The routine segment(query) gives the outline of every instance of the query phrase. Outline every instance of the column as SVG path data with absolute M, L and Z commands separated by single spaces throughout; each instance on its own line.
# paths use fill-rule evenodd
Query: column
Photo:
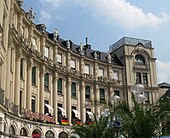
M 71 78 L 69 75 L 67 82 L 67 116 L 69 120 L 69 124 L 71 124 Z
M 58 76 L 58 72 L 56 72 L 54 73 L 53 82 L 53 106 L 54 110 L 53 108 L 53 114 L 55 118 L 56 123 L 58 123 L 58 112 L 56 111 L 58 111 L 57 107 L 58 109 L 57 104 L 57 84 Z
M 81 83 L 81 101 L 80 105 L 81 109 L 80 107 L 81 111 L 81 119 L 84 124 L 86 120 L 85 121 L 86 117 L 86 113 L 85 106 L 85 84 L 83 80 Z
M 99 115 L 100 111 L 99 107 L 98 107 L 100 100 L 99 88 L 98 84 L 95 84 L 95 103 L 96 101 L 95 106 L 95 112 L 96 116 Z
M 32 79 L 31 81 L 32 76 L 32 72 L 33 60 L 31 59 L 29 59 L 27 63 L 27 84 L 26 99 L 26 108 L 31 110 L 31 103 L 32 89 Z
M 17 54 L 16 55 L 16 61 L 15 76 L 15 90 L 14 94 L 15 92 L 14 97 L 14 103 L 17 105 L 19 105 L 20 91 L 20 63 L 22 50 L 20 49 L 19 49 Z
M 40 95 L 39 106 L 40 110 L 39 108 L 40 113 L 43 113 L 44 115 L 44 81 L 45 67 L 43 66 L 41 67 L 40 76 Z

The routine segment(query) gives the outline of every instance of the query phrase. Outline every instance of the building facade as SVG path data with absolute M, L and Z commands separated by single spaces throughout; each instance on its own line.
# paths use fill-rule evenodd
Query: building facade
M 82 123 L 91 123 L 93 113 L 100 116 L 104 109 L 97 106 L 104 101 L 108 102 L 112 95 L 117 95 L 131 106 L 131 95 L 130 90 L 131 86 L 137 83 L 145 85 L 145 95 L 146 99 L 144 104 L 154 103 L 158 97 L 158 88 L 157 83 L 154 50 L 151 43 L 152 41 L 127 37 L 124 37 L 111 46 L 108 53 L 91 49 L 91 47 L 86 37 L 86 43 L 78 45 L 69 40 L 65 40 L 59 37 L 57 30 L 52 33 L 47 32 L 45 24 L 34 24 L 34 13 L 32 8 L 26 13 L 22 7 L 22 0 L 1 0 L 0 3 L 0 85 L 0 133 L 1 137 L 7 137 L 11 136 L 20 138 L 29 137 L 55 138 L 65 136 L 65 132 L 69 130 L 70 125 Z M 90 105 L 94 102 L 94 106 Z

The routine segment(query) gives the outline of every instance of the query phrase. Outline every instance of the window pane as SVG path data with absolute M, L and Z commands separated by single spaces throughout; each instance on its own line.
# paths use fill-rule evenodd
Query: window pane
M 138 84 L 142 84 L 141 75 L 141 73 L 137 72 L 136 75 L 136 83 Z
M 58 80 L 58 95 L 62 95 L 62 79 L 60 77 Z
M 75 97 L 76 97 L 76 83 L 72 82 L 71 88 L 72 96 Z
M 89 74 L 90 74 L 90 66 L 87 64 L 85 64 L 84 69 L 84 73 Z
M 106 101 L 105 100 L 105 93 L 104 89 L 100 88 L 100 102 Z
M 145 64 L 145 60 L 143 56 L 141 55 L 136 55 L 135 58 L 135 62 L 139 64 Z
M 23 62 L 24 64 L 23 59 L 21 59 L 20 64 L 20 78 L 23 79 L 24 75 L 23 77 L 24 73 L 23 70 L 24 72 L 23 66 L 24 68 L 23 64 Z
M 90 99 L 90 86 L 86 86 L 85 89 L 85 97 L 86 99 Z
M 50 74 L 46 73 L 44 79 L 44 84 L 45 90 L 49 90 L 49 75 Z
M 145 100 L 146 103 L 149 103 L 149 92 L 144 92 Z
M 120 96 L 120 92 L 116 90 L 114 91 L 114 95 L 119 96 Z
M 31 108 L 32 112 L 35 112 L 35 98 L 36 97 L 32 96 L 31 101 Z
M 70 62 L 70 67 L 74 69 L 76 68 L 76 61 L 72 59 Z
M 113 78 L 116 80 L 118 80 L 118 73 L 119 72 L 115 71 L 113 73 Z
M 62 63 L 62 55 L 58 53 L 57 57 L 57 61 L 58 63 Z
M 34 85 L 35 87 L 36 83 L 36 67 L 33 67 L 32 70 L 32 85 Z
M 147 73 L 143 73 L 143 84 L 147 84 L 146 85 L 148 84 Z
M 98 76 L 104 76 L 104 69 L 103 68 L 99 68 L 98 74 L 100 75 Z
M 45 49 L 45 56 L 48 57 L 49 57 L 49 47 L 46 46 Z

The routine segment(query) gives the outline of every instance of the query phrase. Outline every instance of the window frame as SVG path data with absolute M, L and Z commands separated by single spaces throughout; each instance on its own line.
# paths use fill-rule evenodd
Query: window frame
M 44 78 L 44 87 L 45 91 L 49 91 L 49 87 L 50 87 L 49 83 L 50 79 L 50 75 L 47 71 L 47 73 L 45 73 Z M 48 76 L 48 77 L 47 78 L 47 76 Z M 46 79 L 47 79 L 47 80 L 46 81 Z
M 59 78 L 58 80 L 57 87 L 58 85 L 57 89 L 57 93 L 58 95 L 62 95 L 62 78 Z M 61 86 L 59 86 L 59 81 L 61 84 Z
M 90 100 L 91 96 L 91 87 L 88 85 L 86 85 L 85 88 L 85 98 L 86 100 Z M 88 89 L 87 90 L 87 88 L 88 88 Z
M 76 97 L 77 96 L 76 91 L 76 83 L 74 82 L 72 82 L 71 87 L 71 97 Z
M 99 90 L 100 94 L 100 102 L 105 102 L 105 89 L 104 88 L 100 88 Z M 102 93 L 103 91 L 103 95 Z

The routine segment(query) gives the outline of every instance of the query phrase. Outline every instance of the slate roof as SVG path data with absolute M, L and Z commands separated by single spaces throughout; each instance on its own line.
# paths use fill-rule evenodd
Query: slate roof
M 164 82 L 157 85 L 161 88 L 170 88 L 170 84 L 166 82 Z
M 161 98 L 165 99 L 166 98 L 170 98 L 170 90 L 169 88 Z

